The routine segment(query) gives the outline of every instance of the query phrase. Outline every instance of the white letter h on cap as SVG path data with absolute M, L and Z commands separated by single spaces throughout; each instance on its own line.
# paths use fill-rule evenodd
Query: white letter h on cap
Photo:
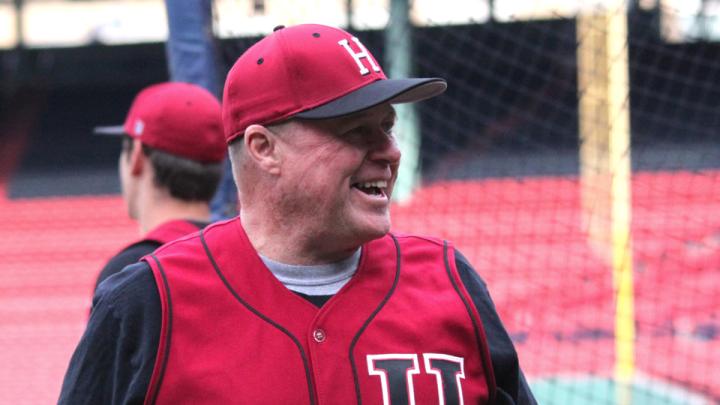
M 360 70 L 360 75 L 365 75 L 370 72 L 361 61 L 362 57 L 363 58 L 367 59 L 375 72 L 379 72 L 380 69 L 369 54 L 367 50 L 362 44 L 356 37 L 352 37 L 353 42 L 354 41 L 361 51 L 361 52 L 356 53 L 350 48 L 349 43 L 347 39 L 340 40 L 338 43 L 340 45 L 353 57 Z

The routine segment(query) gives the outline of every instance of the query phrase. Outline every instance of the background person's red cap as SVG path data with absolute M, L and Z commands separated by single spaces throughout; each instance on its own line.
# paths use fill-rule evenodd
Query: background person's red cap
M 358 40 L 343 30 L 323 25 L 305 24 L 285 28 L 281 27 L 248 49 L 236 62 L 228 74 L 225 84 L 223 103 L 223 123 L 227 142 L 244 135 L 245 128 L 253 124 L 267 125 L 295 117 L 307 119 L 321 119 L 334 118 L 364 110 L 384 102 L 401 103 L 418 101 L 438 95 L 446 89 L 446 82 L 439 78 L 387 79 L 378 62 Z
M 222 161 L 225 156 L 227 147 L 224 141 L 222 125 L 222 114 L 219 101 L 208 91 L 196 85 L 178 82 L 171 82 L 152 85 L 143 90 L 135 97 L 123 126 L 98 127 L 93 131 L 97 134 L 112 135 L 126 134 L 148 146 L 181 157 L 204 163 L 213 163 Z

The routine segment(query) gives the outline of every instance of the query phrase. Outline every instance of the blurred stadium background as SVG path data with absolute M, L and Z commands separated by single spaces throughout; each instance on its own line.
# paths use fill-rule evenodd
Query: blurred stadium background
M 214 0 L 212 24 L 221 78 L 235 58 L 250 44 L 279 24 L 316 22 L 347 27 L 373 50 L 391 76 L 410 74 L 448 78 L 448 94 L 403 110 L 399 133 L 404 151 L 401 188 L 393 211 L 395 230 L 439 234 L 454 241 L 488 282 L 499 311 L 518 348 L 521 363 L 541 404 L 720 404 L 720 76 L 720 0 L 631 0 L 627 1 L 517 0 Z M 0 404 L 44 404 L 56 401 L 65 367 L 83 329 L 91 301 L 92 284 L 102 263 L 137 234 L 134 224 L 126 218 L 115 172 L 119 143 L 90 136 L 93 125 L 121 123 L 134 93 L 147 84 L 170 79 L 165 44 L 168 34 L 166 6 L 161 0 L 0 0 Z

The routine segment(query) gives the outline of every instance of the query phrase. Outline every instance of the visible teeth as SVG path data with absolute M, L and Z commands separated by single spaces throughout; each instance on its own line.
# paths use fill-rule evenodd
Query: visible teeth
M 387 186 L 387 181 L 385 181 L 379 180 L 381 181 L 367 182 L 361 183 L 358 185 L 362 188 L 386 188 Z

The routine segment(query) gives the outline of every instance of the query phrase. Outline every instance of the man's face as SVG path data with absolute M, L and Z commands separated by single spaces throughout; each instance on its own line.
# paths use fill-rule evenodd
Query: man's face
M 279 184 L 282 209 L 288 220 L 308 230 L 309 236 L 320 244 L 331 245 L 341 248 L 356 248 L 361 244 L 384 235 L 390 230 L 390 198 L 396 178 L 401 155 L 392 131 L 396 116 L 392 105 L 386 104 L 350 116 L 327 120 L 294 122 L 280 138 L 278 146 L 282 151 L 283 159 Z

